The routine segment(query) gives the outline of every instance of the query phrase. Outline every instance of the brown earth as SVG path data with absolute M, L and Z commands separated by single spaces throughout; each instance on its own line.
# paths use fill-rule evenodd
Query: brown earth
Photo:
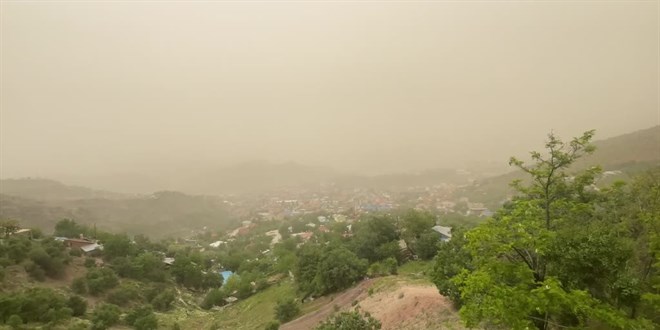
M 421 285 L 401 284 L 396 290 L 377 293 L 359 302 L 359 306 L 361 310 L 368 312 L 382 323 L 382 329 L 464 329 L 460 322 L 457 314 L 448 299 L 440 295 L 436 287 L 432 285 Z
M 369 313 L 381 322 L 383 330 L 442 329 L 466 329 L 461 325 L 458 315 L 451 305 L 451 301 L 439 294 L 436 286 L 423 284 L 410 284 L 403 282 L 399 282 L 383 291 L 369 295 L 368 291 L 376 279 L 371 279 L 362 282 L 355 287 L 347 290 L 327 302 L 319 309 L 281 326 L 281 330 L 305 330 L 312 329 L 331 315 L 337 310 L 351 310 L 356 308 Z
M 306 314 L 299 318 L 284 324 L 279 328 L 282 330 L 303 330 L 312 329 L 321 322 L 333 313 L 335 312 L 336 308 L 343 309 L 349 308 L 353 302 L 359 298 L 367 296 L 367 291 L 373 282 L 373 278 L 363 281 L 356 286 L 347 290 L 336 296 L 333 300 L 326 304 L 316 311 Z

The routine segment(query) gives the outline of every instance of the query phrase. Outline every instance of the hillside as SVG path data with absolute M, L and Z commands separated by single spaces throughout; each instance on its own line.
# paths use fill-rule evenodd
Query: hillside
M 118 193 L 91 189 L 86 187 L 67 185 L 57 181 L 53 180 L 38 178 L 21 178 L 19 179 L 6 179 L 0 180 L 0 194 L 10 195 L 38 200 L 70 200 L 100 198 L 114 199 L 127 197 Z
M 604 171 L 621 171 L 622 173 L 608 177 L 606 183 L 616 179 L 628 180 L 634 174 L 652 167 L 660 165 L 660 125 L 654 127 L 607 139 L 594 141 L 596 152 L 579 160 L 572 168 L 581 169 L 596 165 L 601 166 Z M 490 207 L 495 208 L 513 192 L 509 185 L 513 180 L 526 178 L 524 174 L 518 171 L 483 179 L 463 188 L 456 192 L 456 197 L 468 197 L 471 201 L 484 203 Z
M 156 238 L 178 235 L 187 235 L 192 231 L 201 229 L 205 226 L 216 229 L 226 229 L 234 225 L 235 221 L 220 199 L 201 196 L 193 196 L 175 192 L 159 192 L 150 196 L 115 199 L 85 199 L 54 201 L 43 201 L 7 195 L 0 195 L 0 219 L 11 219 L 19 221 L 23 226 L 39 228 L 46 232 L 51 232 L 55 223 L 59 220 L 66 218 L 75 219 L 81 223 L 109 231 L 126 232 L 133 234 L 143 234 Z

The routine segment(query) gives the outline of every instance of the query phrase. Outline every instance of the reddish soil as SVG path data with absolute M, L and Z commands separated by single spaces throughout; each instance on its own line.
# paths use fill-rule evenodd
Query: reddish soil
M 357 308 L 370 314 L 381 322 L 383 330 L 444 329 L 465 329 L 461 324 L 457 314 L 452 307 L 449 300 L 440 295 L 436 287 L 431 285 L 418 285 L 399 283 L 394 288 L 368 296 L 368 290 L 375 280 L 367 280 L 354 287 L 338 295 L 332 300 L 328 300 L 319 310 L 307 314 L 280 327 L 283 330 L 305 330 L 312 329 L 335 312 L 337 307 L 341 310 L 349 310 Z M 358 302 L 357 306 L 353 306 L 354 301 Z
M 335 311 L 336 306 L 341 309 L 349 309 L 354 300 L 359 300 L 360 296 L 366 297 L 367 291 L 373 282 L 373 278 L 363 281 L 356 286 L 345 291 L 337 296 L 330 302 L 319 309 L 313 312 L 306 314 L 299 318 L 284 324 L 279 328 L 282 330 L 305 330 L 312 329 Z

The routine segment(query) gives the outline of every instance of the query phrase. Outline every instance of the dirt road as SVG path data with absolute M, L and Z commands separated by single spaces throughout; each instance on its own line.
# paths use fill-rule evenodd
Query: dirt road
M 299 318 L 284 324 L 280 328 L 280 330 L 305 330 L 312 329 L 334 312 L 336 305 L 341 309 L 345 309 L 351 306 L 352 302 L 358 299 L 362 293 L 366 295 L 369 288 L 372 284 L 374 280 L 372 278 L 361 282 L 356 286 L 347 290 L 336 297 L 332 302 L 325 305 L 316 311 L 306 314 Z

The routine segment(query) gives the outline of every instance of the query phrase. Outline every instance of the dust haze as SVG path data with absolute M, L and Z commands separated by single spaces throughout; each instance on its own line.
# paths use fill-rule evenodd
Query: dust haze
M 567 138 L 593 128 L 601 139 L 659 124 L 659 13 L 658 2 L 480 2 L 476 3 L 384 2 L 303 2 L 274 1 L 252 2 L 1 2 L 1 50 L 0 177 L 46 177 L 84 184 L 128 186 L 140 180 L 154 180 L 154 187 L 168 188 L 172 181 L 160 181 L 257 160 L 279 163 L 292 162 L 350 173 L 374 174 L 466 166 L 473 163 L 506 164 L 509 155 L 520 155 L 539 146 L 550 129 Z

